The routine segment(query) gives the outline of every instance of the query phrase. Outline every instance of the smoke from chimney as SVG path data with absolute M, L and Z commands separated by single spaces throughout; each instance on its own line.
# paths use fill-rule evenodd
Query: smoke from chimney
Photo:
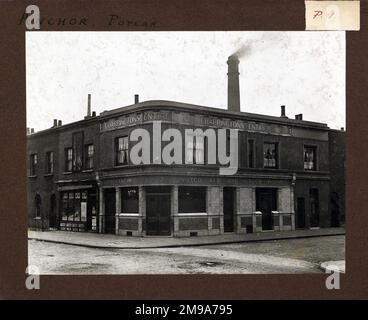
M 250 54 L 250 46 L 247 44 L 243 44 L 230 56 L 237 56 L 238 58 L 239 59 L 245 56 Z
M 240 102 L 239 79 L 239 69 L 238 71 L 239 60 L 237 55 L 232 55 L 230 56 L 229 56 L 227 61 L 228 67 L 228 71 L 227 76 L 228 74 L 228 109 L 229 111 L 233 111 L 240 112 Z

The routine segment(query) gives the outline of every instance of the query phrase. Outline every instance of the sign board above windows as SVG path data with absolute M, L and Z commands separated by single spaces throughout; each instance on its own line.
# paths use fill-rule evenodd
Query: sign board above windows
M 286 136 L 293 136 L 303 138 L 310 138 L 311 131 L 313 134 L 313 139 L 327 141 L 328 139 L 327 127 L 322 127 L 315 130 L 306 129 L 288 124 L 283 124 L 271 123 L 264 121 L 253 121 L 244 119 L 234 119 L 217 116 L 198 114 L 187 112 L 182 112 L 162 110 L 158 111 L 147 111 L 132 113 L 103 121 L 100 125 L 100 132 L 106 132 L 153 122 L 154 121 L 159 121 L 172 124 L 176 127 L 179 125 L 190 125 L 203 128 L 216 128 L 237 129 L 241 131 L 266 134 Z

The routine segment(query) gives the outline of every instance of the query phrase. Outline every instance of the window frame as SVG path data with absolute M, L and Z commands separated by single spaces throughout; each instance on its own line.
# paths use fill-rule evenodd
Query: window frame
M 280 148 L 279 146 L 279 142 L 268 141 L 264 141 L 263 144 L 263 168 L 266 169 L 271 169 L 276 170 L 274 169 L 279 169 L 279 152 Z M 275 145 L 275 148 L 276 154 L 274 158 L 275 160 L 275 166 L 266 166 L 265 161 L 265 145 L 267 144 L 271 144 Z
M 30 160 L 29 175 L 32 176 L 36 176 L 37 174 L 38 158 L 38 157 L 37 153 L 34 153 L 30 154 Z
M 303 170 L 309 172 L 319 171 L 318 170 L 318 149 L 317 145 L 311 144 L 304 144 L 303 147 Z M 305 168 L 305 152 L 306 148 L 310 148 L 314 150 L 314 157 L 313 162 L 314 168 L 312 169 Z
M 186 158 L 185 159 L 185 163 L 187 163 L 193 165 L 202 165 L 206 164 L 208 160 L 206 151 L 207 149 L 207 137 L 203 136 L 202 142 L 201 139 L 197 139 L 194 135 L 192 141 L 186 141 L 185 146 L 184 154 Z M 202 159 L 202 161 L 199 160 Z
M 207 213 L 207 194 L 208 188 L 205 186 L 178 186 L 178 213 L 182 214 L 185 213 L 189 213 L 193 214 L 198 213 Z M 204 199 L 200 199 L 203 200 L 204 208 L 200 210 L 187 210 L 186 206 L 185 205 L 183 209 L 183 206 L 181 202 L 183 199 L 181 196 L 181 191 L 186 188 L 190 188 L 192 189 L 199 188 L 204 189 Z M 194 192 L 192 193 L 197 195 L 200 193 L 192 191 Z
M 54 152 L 52 151 L 47 151 L 46 154 L 45 172 L 45 174 L 50 175 L 54 173 Z M 52 154 L 52 158 L 51 156 Z
M 247 139 L 247 168 L 251 169 L 255 168 L 255 140 L 253 139 Z M 250 154 L 250 142 L 252 142 L 252 154 Z M 250 164 L 250 159 L 252 159 L 252 167 Z M 252 158 L 249 157 L 252 156 Z
M 71 147 L 66 147 L 64 150 L 65 163 L 64 164 L 64 171 L 67 172 L 72 172 L 73 170 L 73 148 Z M 69 157 L 69 153 L 70 149 L 71 151 L 70 156 L 71 154 L 70 160 Z M 70 164 L 70 169 L 69 166 L 69 162 Z
M 139 212 L 139 188 L 138 186 L 132 186 L 128 187 L 123 187 L 120 189 L 121 203 L 120 213 L 125 214 L 129 214 L 131 213 L 138 214 Z M 135 198 L 129 200 L 134 201 L 132 200 L 136 201 L 134 210 L 127 210 L 124 207 L 125 201 L 128 199 L 124 197 L 132 190 L 133 190 L 137 193 L 136 194 Z
M 115 166 L 124 166 L 129 165 L 129 140 L 128 135 L 124 135 L 115 138 L 115 150 L 114 148 L 115 156 Z M 119 149 L 119 140 L 126 138 L 126 149 Z M 119 162 L 119 156 L 121 151 L 126 152 L 125 162 Z
M 87 170 L 93 170 L 95 165 L 95 151 L 94 144 L 92 143 L 87 143 L 89 144 L 85 144 L 84 153 L 85 151 L 84 160 L 84 169 Z M 90 147 L 92 147 L 92 155 L 90 155 L 89 150 Z

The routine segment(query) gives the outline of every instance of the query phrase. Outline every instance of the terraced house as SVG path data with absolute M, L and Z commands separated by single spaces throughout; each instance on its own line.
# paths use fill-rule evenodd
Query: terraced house
M 240 112 L 238 58 L 231 55 L 228 60 L 228 110 L 163 100 L 141 102 L 136 94 L 134 104 L 99 113 L 91 112 L 91 96 L 88 97 L 87 114 L 83 120 L 64 125 L 56 119 L 51 128 L 35 133 L 31 131 L 27 133 L 28 181 L 28 211 L 29 227 L 36 229 L 55 229 L 85 232 L 110 233 L 125 236 L 189 236 L 216 235 L 229 232 L 244 233 L 291 230 L 298 228 L 329 227 L 343 225 L 345 214 L 345 132 L 341 130 L 332 130 L 326 124 L 306 121 L 301 113 L 290 119 L 286 115 L 285 106 L 281 106 L 280 117 Z M 212 129 L 217 133 L 220 129 L 237 130 L 237 171 L 231 175 L 221 175 L 218 170 L 223 166 L 217 158 L 213 164 L 208 161 L 211 150 L 208 135 L 200 139 L 195 136 L 191 142 L 184 140 L 180 146 L 182 161 L 169 164 L 161 161 L 162 150 L 173 140 L 160 139 L 159 151 L 154 137 L 154 124 L 160 122 L 161 130 L 176 129 L 184 138 L 186 129 Z M 142 141 L 130 139 L 135 129 L 145 129 L 148 133 L 149 163 L 137 164 L 131 161 L 131 149 Z M 229 134 L 226 149 L 232 144 Z

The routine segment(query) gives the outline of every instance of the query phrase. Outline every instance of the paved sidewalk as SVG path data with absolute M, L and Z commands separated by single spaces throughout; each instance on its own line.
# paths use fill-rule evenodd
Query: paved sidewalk
M 81 246 L 95 248 L 137 249 L 195 246 L 235 243 L 276 240 L 326 236 L 339 235 L 345 235 L 345 228 L 320 228 L 322 229 L 288 231 L 280 232 L 267 232 L 248 234 L 230 234 L 209 236 L 197 237 L 187 237 L 183 238 L 173 237 L 132 237 L 103 234 L 78 232 L 58 231 L 28 231 L 28 239 Z

